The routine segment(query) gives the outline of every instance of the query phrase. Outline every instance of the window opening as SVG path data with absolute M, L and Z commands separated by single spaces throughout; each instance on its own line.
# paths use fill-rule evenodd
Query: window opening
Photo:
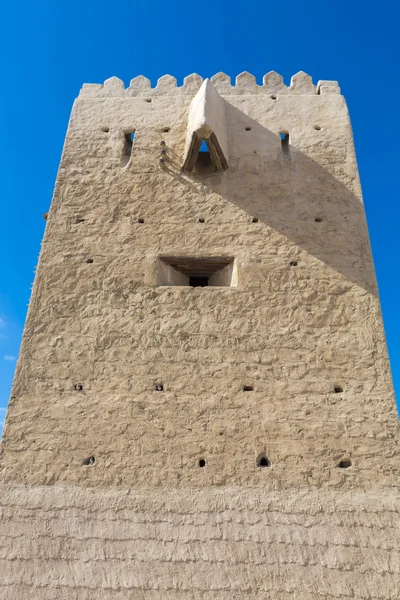
M 237 285 L 237 278 L 234 257 L 159 257 L 156 266 L 156 281 L 157 285 L 204 287 L 208 286 L 229 287 Z
M 214 167 L 213 167 L 210 153 L 208 145 L 206 140 L 202 140 L 195 164 L 195 173 L 202 173 L 210 171 L 214 173 Z
M 206 463 L 207 462 L 203 459 L 200 459 L 198 463 L 198 464 L 200 468 L 204 468 Z
M 350 467 L 351 467 L 352 463 L 350 459 L 345 459 L 343 460 L 342 460 L 338 463 L 337 467 L 342 469 L 346 469 Z
M 285 132 L 281 132 L 280 134 L 281 144 L 282 153 L 287 156 L 288 156 L 290 152 L 289 149 L 289 133 Z
M 124 135 L 124 145 L 123 149 L 122 166 L 126 166 L 128 163 L 131 156 L 132 148 L 135 136 L 135 131 L 130 131 L 132 132 L 126 132 Z

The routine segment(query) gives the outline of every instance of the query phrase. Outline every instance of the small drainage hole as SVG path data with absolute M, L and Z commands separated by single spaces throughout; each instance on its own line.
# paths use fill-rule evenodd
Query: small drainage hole
M 139 224 L 143 224 L 144 223 L 144 219 L 143 217 L 139 217 L 137 221 Z
M 245 127 L 246 132 L 247 131 L 250 131 L 251 129 L 251 127 Z
M 156 391 L 160 392 L 164 391 L 164 389 L 163 384 L 159 383 L 160 384 L 156 384 L 155 389 Z
M 320 217 L 316 217 L 315 220 L 315 222 L 320 223 L 322 222 L 322 218 Z
M 145 102 L 150 103 L 152 102 L 152 99 L 151 98 L 147 98 L 146 97 Z
M 257 465 L 260 467 L 268 467 L 270 466 L 270 462 L 268 458 L 264 456 L 263 456 L 257 461 Z
M 79 383 L 75 383 L 77 384 L 73 384 L 75 385 L 73 386 L 75 391 L 83 391 L 83 384 Z
M 207 462 L 203 459 L 200 459 L 198 463 L 198 465 L 200 468 L 204 468 L 206 463 Z
M 341 393 L 343 392 L 343 388 L 340 386 L 334 386 L 334 392 L 337 393 Z
M 168 127 L 166 127 L 162 129 L 162 132 L 166 133 L 170 132 L 170 128 Z
M 109 128 L 107 127 L 103 127 L 102 130 L 102 132 L 107 133 L 109 132 Z
M 270 96 L 272 100 L 276 100 L 277 98 L 277 96 L 276 95 L 272 95 Z
M 83 460 L 83 465 L 94 465 L 95 463 L 95 459 L 94 455 Z
M 316 131 L 320 131 L 321 130 L 321 126 L 317 125 L 315 125 L 314 128 Z
M 294 267 L 298 265 L 298 262 L 296 261 L 292 261 L 288 264 L 293 267 Z
M 95 261 L 91 258 L 88 258 L 86 261 L 86 263 L 91 264 Z
M 258 223 L 259 221 L 259 219 L 255 217 L 252 218 L 252 223 Z
M 200 223 L 205 223 L 205 219 L 203 218 L 199 218 L 198 221 Z
M 346 469 L 352 466 L 352 463 L 350 459 L 343 459 L 345 460 L 341 460 L 338 464 L 337 467 L 342 469 Z
M 243 385 L 242 391 L 245 392 L 249 392 L 254 390 L 253 386 L 249 385 L 245 385 L 244 387 Z

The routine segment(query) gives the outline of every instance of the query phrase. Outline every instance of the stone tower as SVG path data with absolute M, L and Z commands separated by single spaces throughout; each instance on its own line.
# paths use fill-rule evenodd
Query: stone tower
M 163 76 L 154 89 L 145 77 L 136 77 L 127 90 L 116 77 L 100 85 L 85 85 L 73 109 L 48 220 L 5 425 L 0 457 L 1 505 L 0 599 L 22 600 L 336 600 L 392 600 L 400 598 L 399 459 L 397 416 L 348 112 L 336 81 L 321 81 L 316 87 L 305 73 L 296 74 L 287 88 L 278 74 L 270 72 L 260 87 L 249 73 L 239 75 L 234 86 L 222 72 L 207 81 L 191 74 L 180 88 L 173 77 Z

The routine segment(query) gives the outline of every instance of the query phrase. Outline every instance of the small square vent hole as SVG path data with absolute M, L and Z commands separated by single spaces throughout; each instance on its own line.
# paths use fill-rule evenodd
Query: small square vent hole
M 236 286 L 236 277 L 235 262 L 232 257 L 167 257 L 163 256 L 158 258 L 157 265 L 157 286 L 179 286 L 202 287 L 216 286 L 223 287 L 231 287 Z

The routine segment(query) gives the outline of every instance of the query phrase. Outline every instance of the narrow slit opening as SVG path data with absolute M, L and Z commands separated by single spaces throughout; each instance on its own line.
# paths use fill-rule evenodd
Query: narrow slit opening
M 133 144 L 135 136 L 135 131 L 130 131 L 132 132 L 126 132 L 124 135 L 124 145 L 123 150 L 122 165 L 125 166 L 127 165 L 130 159 L 132 151 Z
M 281 132 L 280 134 L 281 144 L 282 153 L 286 156 L 290 155 L 289 154 L 289 133 L 285 132 Z

